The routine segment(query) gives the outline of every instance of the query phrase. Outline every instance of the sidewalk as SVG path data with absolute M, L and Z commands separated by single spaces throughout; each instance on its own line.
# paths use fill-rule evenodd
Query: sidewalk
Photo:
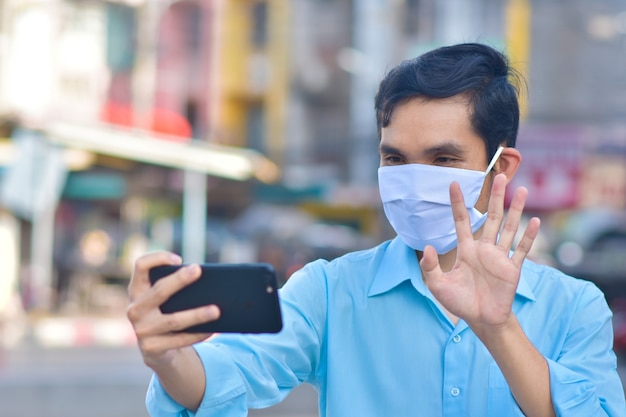
M 5 353 L 4 363 L 0 364 L 0 414 L 4 417 L 110 417 L 119 416 L 148 417 L 144 404 L 145 395 L 151 372 L 143 363 L 139 350 L 135 347 L 104 347 L 95 346 L 73 347 L 44 347 L 36 343 L 29 337 Z

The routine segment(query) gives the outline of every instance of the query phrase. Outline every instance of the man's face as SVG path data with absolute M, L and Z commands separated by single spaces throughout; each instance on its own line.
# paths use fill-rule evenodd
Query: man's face
M 468 105 L 465 99 L 459 95 L 450 98 L 425 100 L 418 97 L 396 107 L 388 126 L 381 129 L 380 154 L 380 167 L 415 163 L 483 171 L 487 168 L 486 148 L 482 139 L 472 130 Z M 488 175 L 475 207 L 482 212 L 486 212 L 492 179 L 492 175 Z

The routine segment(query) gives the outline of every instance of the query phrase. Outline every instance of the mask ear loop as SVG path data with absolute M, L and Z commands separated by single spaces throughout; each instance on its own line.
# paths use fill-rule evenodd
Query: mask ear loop
M 499 146 L 491 161 L 485 172 L 485 174 L 489 173 L 494 166 L 505 147 Z

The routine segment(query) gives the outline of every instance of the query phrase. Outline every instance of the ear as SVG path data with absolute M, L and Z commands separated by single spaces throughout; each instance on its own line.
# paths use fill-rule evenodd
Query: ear
M 505 147 L 502 152 L 495 165 L 493 171 L 496 173 L 504 173 L 507 179 L 507 183 L 511 181 L 518 169 L 521 163 L 522 158 L 521 154 L 517 149 L 510 147 Z

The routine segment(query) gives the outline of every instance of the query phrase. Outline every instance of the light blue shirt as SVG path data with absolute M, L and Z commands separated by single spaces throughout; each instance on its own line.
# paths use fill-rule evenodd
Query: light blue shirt
M 451 416 L 502 417 L 523 415 L 516 403 L 500 370 L 487 350 L 463 320 L 454 326 L 441 309 L 423 282 L 414 251 L 396 238 L 370 250 L 348 254 L 331 262 L 320 260 L 311 263 L 291 277 L 280 292 L 285 328 L 277 335 L 223 335 L 195 346 L 207 372 L 206 392 L 197 413 L 188 412 L 170 398 L 154 376 L 145 401 L 152 417 L 186 416 L 246 416 L 248 408 L 263 408 L 279 402 L 300 382 L 311 383 L 319 393 L 320 415 L 336 417 L 425 416 Z M 603 295 L 593 284 L 566 276 L 554 269 L 525 261 L 513 309 L 527 336 L 549 363 L 551 394 L 557 415 L 571 417 L 626 416 L 624 393 L 616 368 L 616 357 L 612 350 L 613 336 L 611 314 Z

